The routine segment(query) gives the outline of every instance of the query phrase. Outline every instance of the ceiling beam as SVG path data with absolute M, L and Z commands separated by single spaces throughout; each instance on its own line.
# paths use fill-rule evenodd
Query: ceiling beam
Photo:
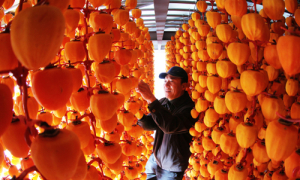
M 140 9 L 143 11 L 154 11 L 154 9 Z
M 180 25 L 170 25 L 168 26 L 164 27 L 166 28 L 179 28 L 182 26 Z M 156 26 L 154 25 L 148 25 L 144 27 L 152 28 L 156 28 Z M 165 33 L 165 32 L 164 31 L 164 33 Z
M 168 23 L 168 22 L 164 25 L 182 25 L 182 23 Z M 144 26 L 156 25 L 156 23 L 148 23 L 143 25 L 146 25 Z
M 168 11 L 169 4 L 170 0 L 154 0 L 155 20 L 156 18 L 156 30 L 158 45 L 158 50 L 161 50 L 161 40 L 162 42 L 165 27 L 166 19 Z
M 143 20 L 144 22 L 151 21 L 155 21 L 155 19 L 147 19 Z
M 150 3 L 148 3 L 144 4 L 146 3 L 137 4 L 136 8 L 141 9 L 142 8 L 150 5 L 154 3 L 152 2 Z
M 177 3 L 184 4 L 194 4 L 195 6 L 196 2 L 194 1 L 189 1 L 191 2 L 185 1 L 170 1 L 170 3 L 174 4 L 172 3 L 176 4 L 174 3 L 179 4 Z
M 165 21 L 170 22 L 183 22 L 183 19 L 168 19 Z
M 177 17 L 181 18 L 190 17 L 189 15 L 167 15 L 167 17 Z
M 151 14 L 148 14 L 143 16 L 143 14 L 140 18 L 150 17 L 153 18 L 155 15 L 155 13 Z M 153 9 L 153 11 L 154 11 L 154 10 Z
M 192 9 L 168 9 L 168 11 L 182 11 L 189 12 L 193 12 L 196 10 Z M 152 11 L 155 9 L 140 9 L 143 11 Z
M 179 11 L 190 12 L 194 12 L 194 9 L 168 9 L 168 11 Z
M 182 25 L 183 23 L 184 22 L 180 23 L 174 23 L 166 22 L 166 25 Z

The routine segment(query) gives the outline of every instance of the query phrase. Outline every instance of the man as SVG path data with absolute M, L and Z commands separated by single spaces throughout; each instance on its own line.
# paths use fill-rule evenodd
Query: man
M 148 108 L 150 112 L 147 116 L 145 114 L 137 123 L 145 130 L 155 130 L 155 137 L 153 149 L 153 153 L 148 160 L 146 168 L 147 179 L 154 180 L 154 179 L 169 180 L 182 180 L 185 170 L 188 166 L 188 160 L 191 154 L 189 150 L 189 144 L 193 137 L 189 134 L 189 130 L 194 124 L 196 120 L 192 118 L 190 112 L 194 107 L 194 103 L 185 90 L 188 86 L 188 76 L 185 70 L 174 65 L 167 73 L 162 73 L 158 76 L 164 80 L 164 89 L 166 98 L 163 98 L 158 101 L 152 93 L 148 85 L 142 81 L 141 81 L 136 89 L 137 92 L 141 94 L 142 98 L 148 102 Z

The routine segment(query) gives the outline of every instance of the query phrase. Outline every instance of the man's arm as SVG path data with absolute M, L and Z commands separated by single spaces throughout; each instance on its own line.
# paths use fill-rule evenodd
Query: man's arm
M 137 124 L 145 130 L 149 131 L 156 130 L 158 127 L 156 123 L 154 121 L 151 115 L 149 114 L 150 115 L 145 115 L 140 119 L 138 120 Z
M 135 88 L 136 92 L 140 93 L 143 99 L 147 101 L 148 105 L 149 104 L 157 99 L 156 98 L 151 91 L 149 86 L 148 85 L 142 81 L 140 81 L 137 88 L 136 89 Z M 143 128 L 145 130 L 151 131 L 154 130 L 158 129 L 158 127 L 154 121 L 151 115 L 149 113 L 148 115 L 144 115 L 140 120 L 138 120 L 137 124 Z

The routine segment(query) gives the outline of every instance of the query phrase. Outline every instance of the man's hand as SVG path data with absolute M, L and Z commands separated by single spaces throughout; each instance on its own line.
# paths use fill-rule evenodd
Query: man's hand
M 148 104 L 149 104 L 156 100 L 156 98 L 151 91 L 151 90 L 148 84 L 147 84 L 141 80 L 136 88 L 135 87 L 136 93 L 137 91 L 140 95 L 141 93 L 142 98 L 148 102 Z

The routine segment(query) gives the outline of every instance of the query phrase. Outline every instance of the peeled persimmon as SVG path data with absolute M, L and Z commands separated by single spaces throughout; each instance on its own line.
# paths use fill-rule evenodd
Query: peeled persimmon
M 61 180 L 70 179 L 75 174 L 78 163 L 82 153 L 80 147 L 80 143 L 79 139 L 75 133 L 69 130 L 65 129 L 55 129 L 51 130 L 46 130 L 42 133 L 37 136 L 32 142 L 31 147 L 31 155 L 34 163 L 44 177 L 48 179 L 54 179 Z
M 122 153 L 121 147 L 118 143 L 108 142 L 104 142 L 106 143 L 101 143 L 97 145 L 96 150 L 99 157 L 105 162 L 111 164 L 115 163 L 120 157 Z
M 15 17 L 11 26 L 11 40 L 12 48 L 16 56 L 21 63 L 27 68 L 31 70 L 36 70 L 40 68 L 48 65 L 55 56 L 58 51 L 63 40 L 65 27 L 65 21 L 62 13 L 57 7 L 48 5 L 43 5 L 25 9 L 18 13 L 19 14 Z
M 90 100 L 90 104 L 91 110 L 94 114 L 96 118 L 104 121 L 110 119 L 115 113 L 118 107 L 117 106 L 117 101 L 116 97 L 108 92 L 104 91 L 99 91 L 98 94 L 95 94 L 91 96 Z
M 84 121 L 73 121 L 73 122 L 67 125 L 66 128 L 67 129 L 74 132 L 78 137 L 80 141 L 81 147 L 81 149 L 86 147 L 89 144 L 90 138 L 91 133 L 90 128 L 88 123 Z
M 61 108 L 67 104 L 72 93 L 73 89 L 72 75 L 71 74 L 67 69 L 57 68 L 49 68 L 51 69 L 47 69 L 34 73 L 32 77 L 32 91 L 37 101 L 44 107 L 49 110 L 56 110 Z
M 23 158 L 27 156 L 29 152 L 30 149 L 26 142 L 25 138 L 24 138 L 27 127 L 24 120 L 25 120 L 25 117 L 23 116 L 18 116 L 12 120 L 9 126 L 2 136 L 1 137 L 3 144 L 11 153 L 12 155 L 16 157 Z

